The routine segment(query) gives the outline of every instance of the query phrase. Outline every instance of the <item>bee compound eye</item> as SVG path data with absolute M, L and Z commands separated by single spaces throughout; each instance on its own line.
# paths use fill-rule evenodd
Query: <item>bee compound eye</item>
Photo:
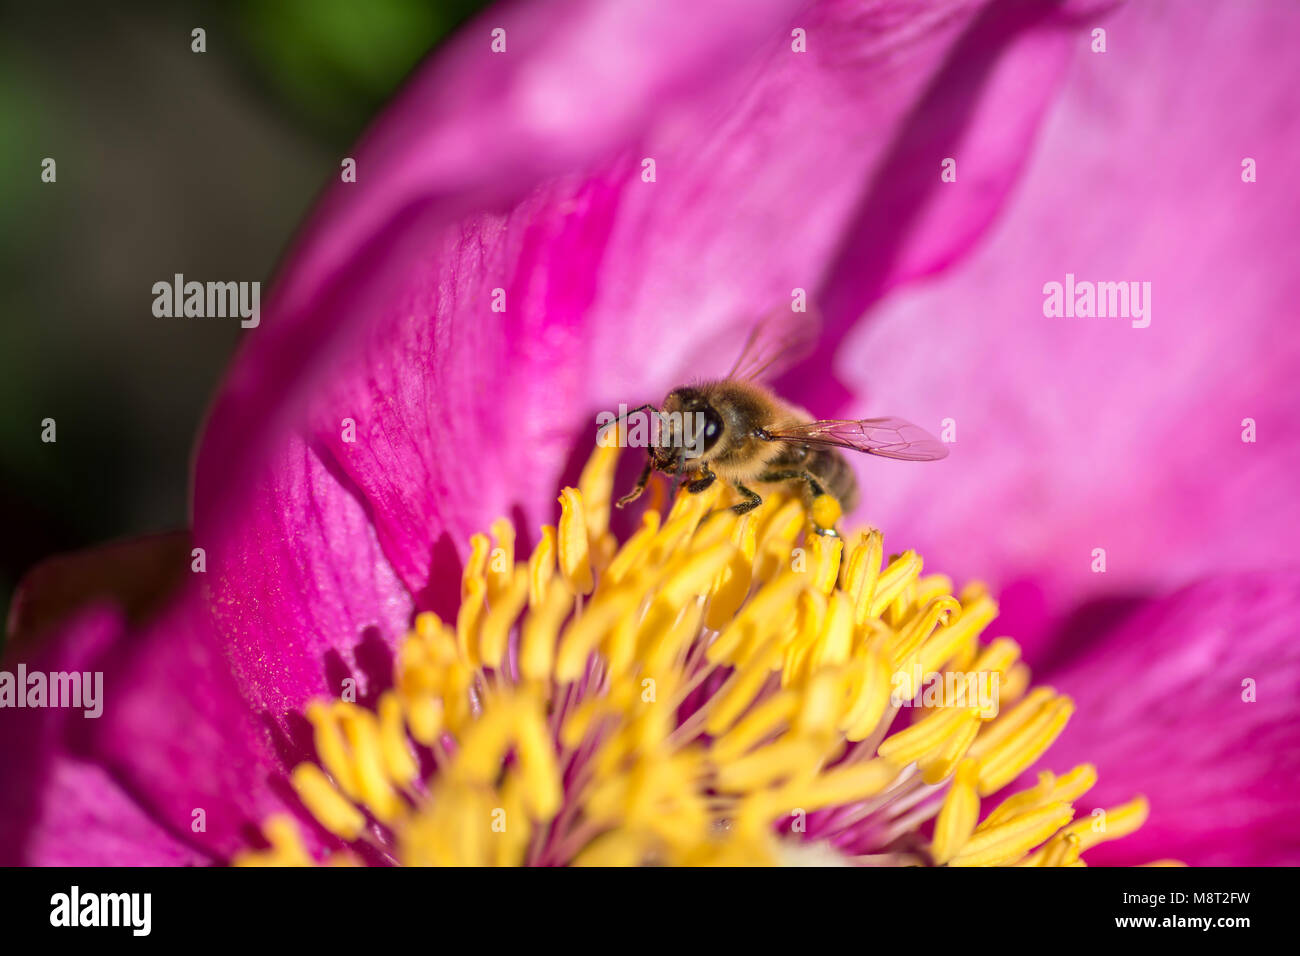
M 710 406 L 706 406 L 702 411 L 703 417 L 703 448 L 706 452 L 711 449 L 722 435 L 724 428 L 723 420 L 716 410 Z

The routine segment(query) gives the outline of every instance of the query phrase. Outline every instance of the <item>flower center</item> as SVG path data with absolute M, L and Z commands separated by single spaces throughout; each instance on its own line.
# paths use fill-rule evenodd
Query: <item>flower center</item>
M 1013 640 L 980 640 L 998 608 L 984 588 L 972 584 L 955 597 L 947 577 L 922 574 L 922 559 L 911 550 L 885 561 L 881 532 L 869 529 L 847 539 L 813 534 L 801 501 L 773 496 L 744 517 L 722 506 L 722 481 L 699 494 L 679 494 L 664 517 L 662 484 L 636 532 L 620 546 L 608 528 L 616 449 L 601 447 L 588 462 L 577 487 L 563 490 L 558 528 L 547 527 L 527 561 L 515 561 L 515 528 L 503 519 L 472 539 L 455 623 L 424 613 L 399 649 L 394 685 L 372 710 L 344 701 L 317 701 L 307 708 L 318 759 L 295 767 L 291 784 L 311 817 L 340 843 L 330 862 L 381 861 L 415 865 L 624 864 L 766 864 L 822 858 L 871 865 L 1082 865 L 1082 851 L 1138 829 L 1148 813 L 1144 798 L 1076 821 L 1073 803 L 1096 782 L 1094 767 L 1081 765 L 1008 796 L 983 815 L 982 801 L 1002 791 L 1041 757 L 1072 715 L 1073 702 L 1046 687 L 1034 688 Z M 265 822 L 268 849 L 246 851 L 235 862 L 278 865 L 316 862 L 296 821 L 286 814 Z M 833 502 L 819 501 L 818 524 L 831 525 Z

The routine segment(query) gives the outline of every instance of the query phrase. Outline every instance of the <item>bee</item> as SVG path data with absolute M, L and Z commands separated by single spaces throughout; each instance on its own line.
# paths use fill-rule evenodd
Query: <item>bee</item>
M 817 321 L 809 320 L 784 333 L 771 319 L 757 324 L 735 364 L 724 378 L 671 389 L 660 408 L 646 404 L 633 412 L 651 410 L 660 417 L 659 438 L 649 448 L 647 460 L 635 487 L 616 502 L 619 509 L 639 498 L 655 470 L 678 477 L 690 493 L 701 493 L 720 478 L 730 484 L 742 499 L 730 508 L 742 515 L 761 505 L 763 494 L 788 488 L 801 494 L 811 515 L 815 500 L 828 494 L 845 514 L 855 509 L 860 494 L 855 473 L 841 448 L 907 461 L 934 461 L 948 456 L 947 446 L 916 425 L 895 417 L 850 420 L 817 420 L 802 409 L 784 401 L 764 383 L 779 369 L 790 366 L 807 352 L 816 336 Z M 835 528 L 816 526 L 818 533 L 835 535 Z

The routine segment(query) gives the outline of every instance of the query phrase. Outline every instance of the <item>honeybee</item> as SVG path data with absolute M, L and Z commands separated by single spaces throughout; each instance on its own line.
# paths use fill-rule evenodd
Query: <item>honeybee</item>
M 690 493 L 701 493 L 721 477 L 743 498 L 730 508 L 742 515 L 761 505 L 762 493 L 794 487 L 802 494 L 811 515 L 813 502 L 823 494 L 833 497 L 842 513 L 854 510 L 860 495 L 854 470 L 839 449 L 849 449 L 882 457 L 913 461 L 940 460 L 948 455 L 947 446 L 916 425 L 895 417 L 854 420 L 818 420 L 777 396 L 764 382 L 805 355 L 817 335 L 815 318 L 785 331 L 770 318 L 754 328 L 733 368 L 724 378 L 675 388 L 668 393 L 660 409 L 648 404 L 633 411 L 653 410 L 660 418 L 660 438 L 650 446 L 645 466 L 634 488 L 616 502 L 620 509 L 640 497 L 655 469 L 680 478 Z M 835 535 L 835 528 L 816 526 L 818 533 Z

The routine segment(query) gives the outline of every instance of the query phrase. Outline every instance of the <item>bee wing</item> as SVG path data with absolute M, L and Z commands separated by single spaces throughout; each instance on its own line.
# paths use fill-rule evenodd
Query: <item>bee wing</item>
M 947 446 L 920 427 L 898 418 L 885 417 L 859 420 L 822 420 L 788 426 L 768 432 L 773 438 L 796 443 L 839 446 L 883 457 L 913 461 L 927 461 L 945 458 L 949 452 Z
M 779 306 L 758 321 L 750 333 L 740 355 L 726 378 L 754 381 L 770 380 L 809 355 L 812 351 L 821 330 L 820 314 L 814 310 L 798 313 L 785 306 Z

